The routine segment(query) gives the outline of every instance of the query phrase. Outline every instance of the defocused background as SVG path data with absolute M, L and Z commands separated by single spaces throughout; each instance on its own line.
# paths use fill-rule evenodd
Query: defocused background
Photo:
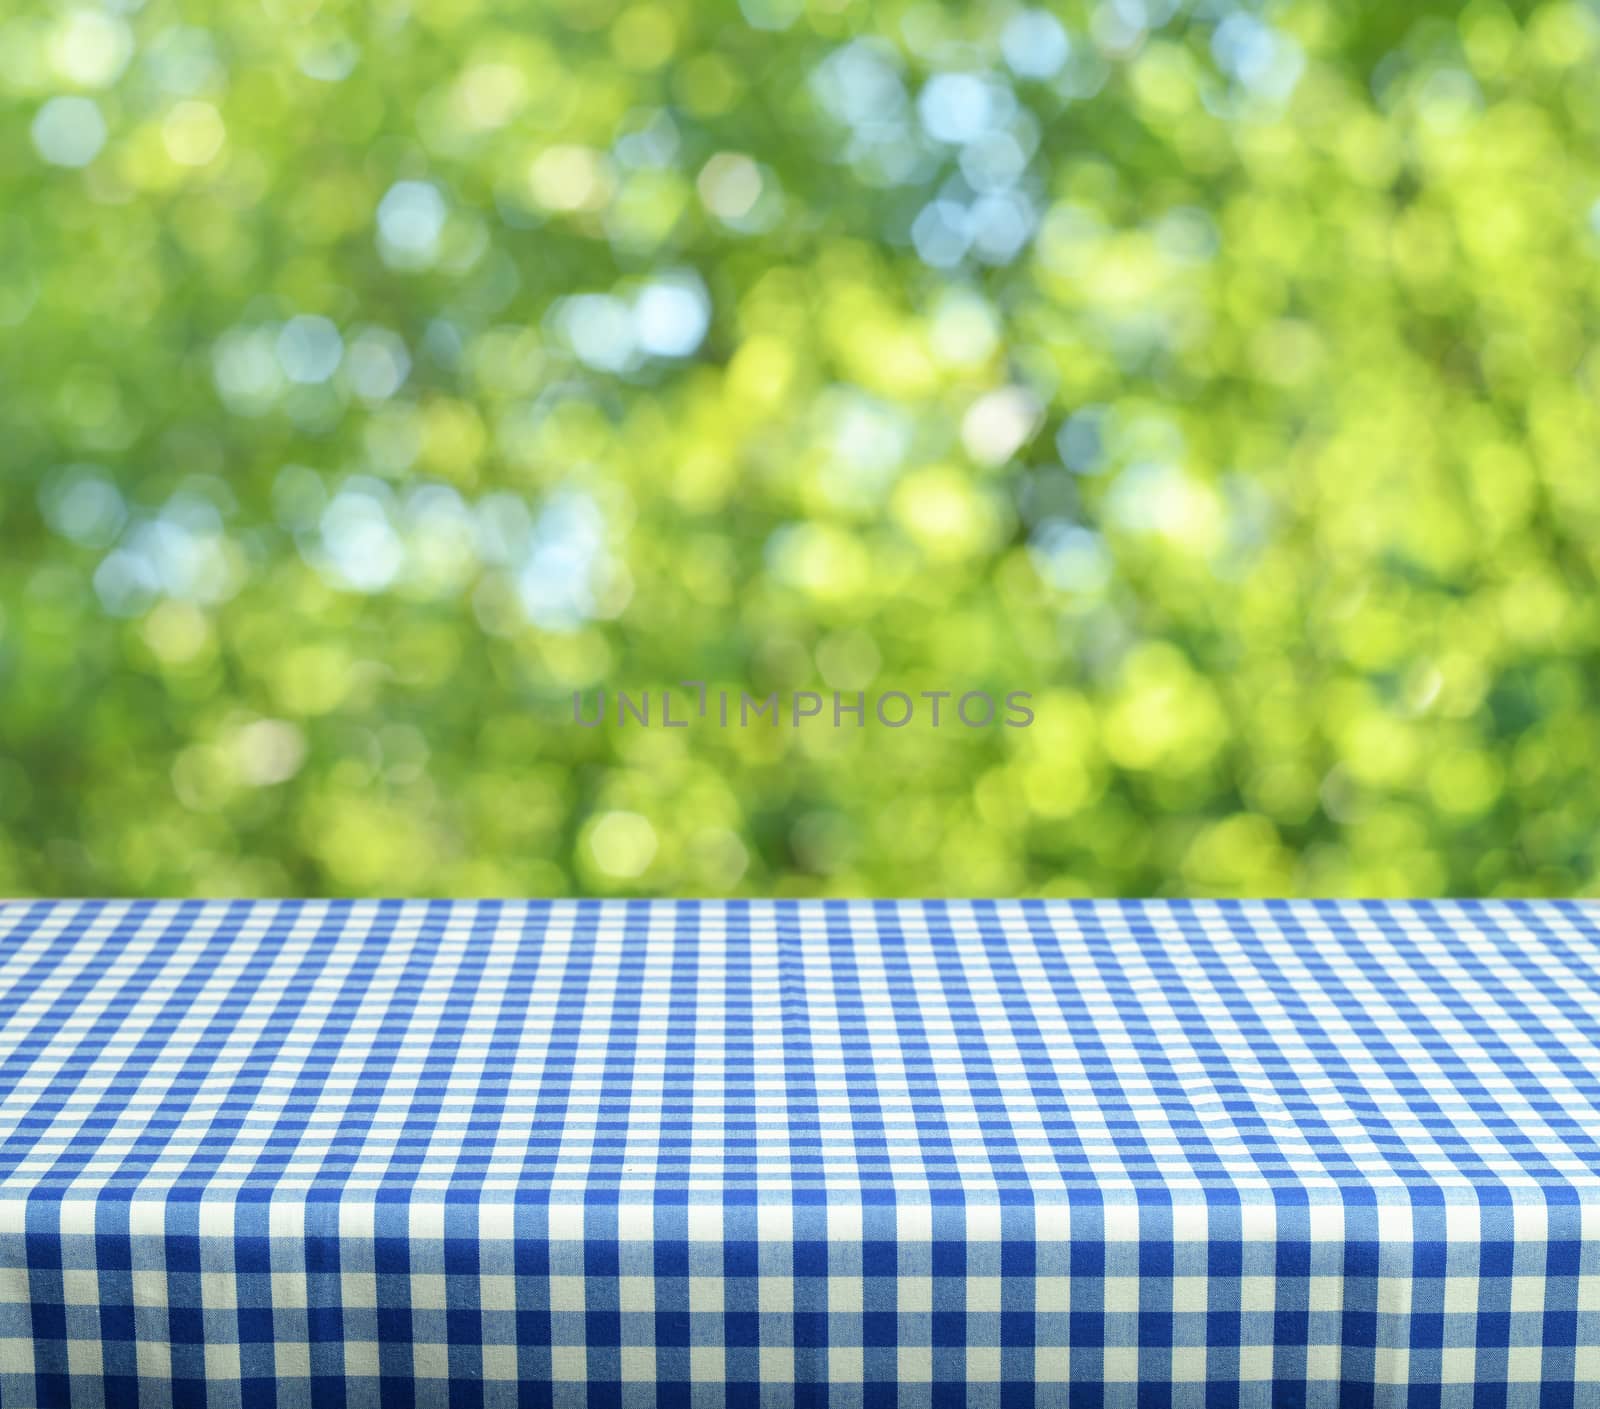
M 0 43 L 0 893 L 1501 894 L 1600 892 L 1600 8 L 1593 4 L 1108 0 L 1052 6 L 848 0 L 125 0 L 101 5 L 9 0 Z M 737 690 L 1032 689 L 1032 729 L 574 729 L 573 690 L 661 688 L 690 677 Z

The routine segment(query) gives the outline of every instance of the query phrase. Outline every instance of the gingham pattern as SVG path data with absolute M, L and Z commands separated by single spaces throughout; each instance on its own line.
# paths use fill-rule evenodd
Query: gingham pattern
M 1574 903 L 17 903 L 0 905 L 0 1405 L 919 1405 L 1594 1405 L 1600 1402 L 1600 936 L 1594 911 Z

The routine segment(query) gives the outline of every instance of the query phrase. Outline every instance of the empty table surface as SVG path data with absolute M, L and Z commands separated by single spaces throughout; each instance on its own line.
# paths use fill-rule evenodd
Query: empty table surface
M 0 1404 L 1187 1404 L 1585 1404 L 1600 1384 L 1600 926 L 1594 908 L 1569 902 L 19 902 L 0 903 Z

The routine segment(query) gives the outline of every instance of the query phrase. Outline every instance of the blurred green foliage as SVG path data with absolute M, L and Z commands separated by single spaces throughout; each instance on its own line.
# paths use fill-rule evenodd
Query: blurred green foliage
M 1594 894 L 1600 874 L 1600 86 L 1597 6 L 1110 0 L 1054 6 L 883 0 L 115 0 L 104 7 L 11 0 L 0 20 L 0 883 L 8 893 Z M 1032 689 L 1033 729 L 574 729 L 573 690 L 664 688 L 689 677 L 736 690 Z

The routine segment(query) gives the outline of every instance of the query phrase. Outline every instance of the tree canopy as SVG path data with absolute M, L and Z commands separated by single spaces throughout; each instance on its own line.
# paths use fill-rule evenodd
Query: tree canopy
M 1104 0 L 1053 5 L 835 0 L 125 0 L 100 6 L 20 0 L 0 24 L 0 891 L 21 894 L 1593 894 L 1600 883 L 1600 83 L 1600 7 L 1564 0 L 1528 5 Z M 678 687 L 768 691 L 1032 691 L 1032 727 L 576 728 L 572 693 Z

